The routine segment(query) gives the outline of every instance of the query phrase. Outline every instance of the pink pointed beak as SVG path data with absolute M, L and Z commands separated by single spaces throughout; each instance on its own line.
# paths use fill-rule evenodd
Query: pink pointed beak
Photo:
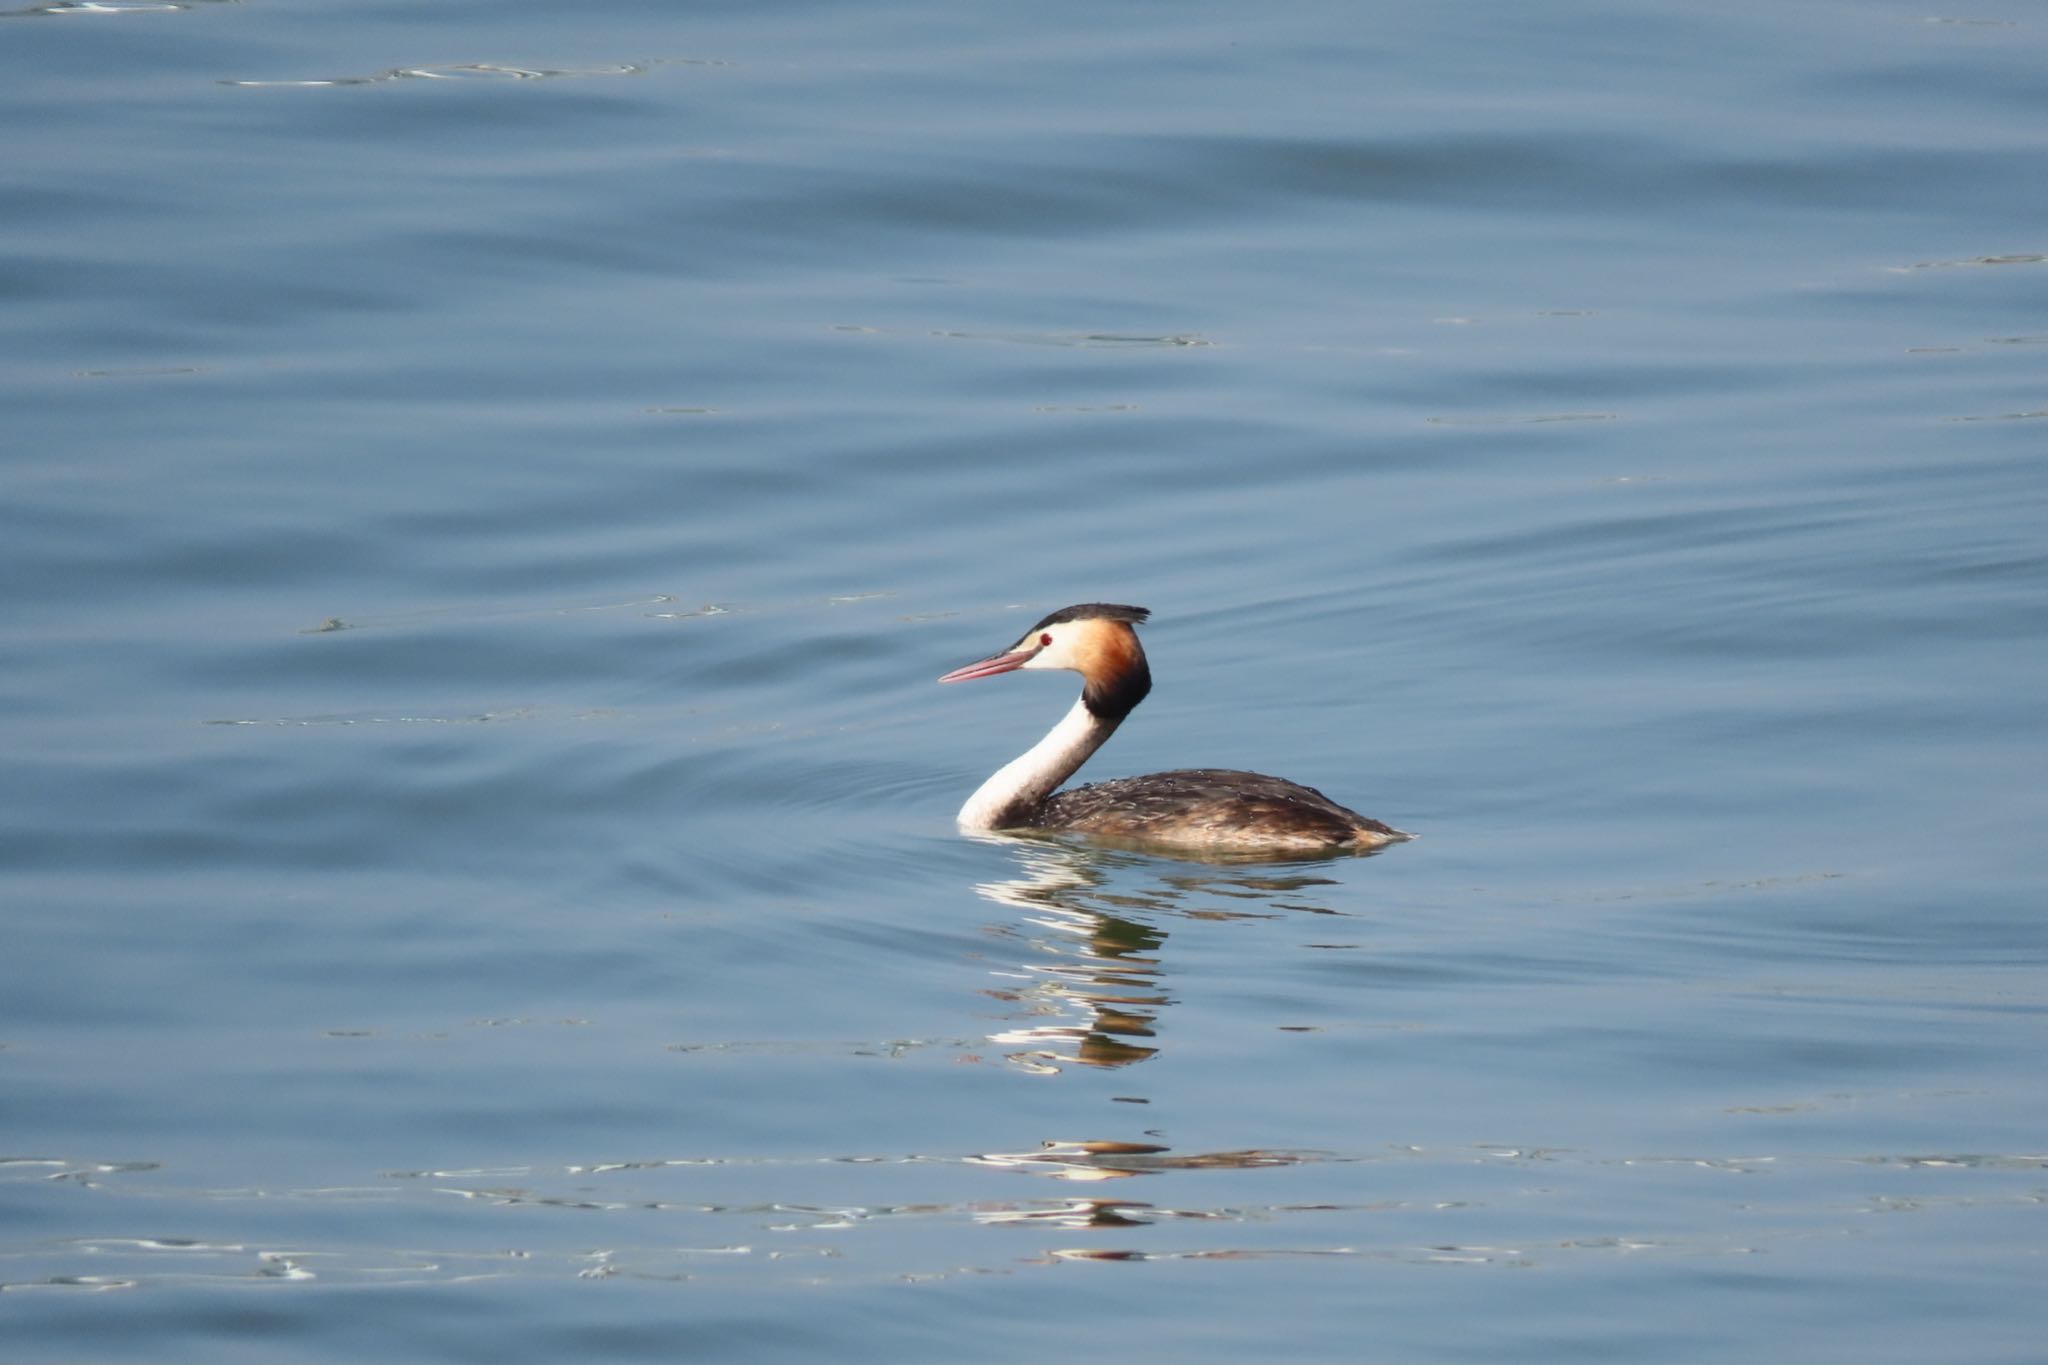
M 938 683 L 954 683 L 992 676 L 1019 669 L 1039 652 L 1035 649 L 995 655 L 952 671 L 938 679 Z

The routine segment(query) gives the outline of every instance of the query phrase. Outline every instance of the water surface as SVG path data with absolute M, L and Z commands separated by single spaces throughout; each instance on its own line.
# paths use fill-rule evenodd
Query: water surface
M 1025 1358 L 2022 1361 L 2039 1357 L 2044 1176 L 2042 825 L 2048 287 L 2039 15 L 2023 5 L 1932 15 L 1896 4 L 1035 7 L 249 4 L 25 5 L 0 16 L 0 394 L 9 417 L 0 495 L 0 916 L 0 1343 L 10 1360 L 557 1360 Z M 957 803 L 1069 705 L 1060 679 L 931 680 L 1080 600 L 1142 602 L 1158 689 L 1089 773 L 1217 764 L 1284 773 L 1423 837 L 1378 857 L 1246 868 L 954 832 Z

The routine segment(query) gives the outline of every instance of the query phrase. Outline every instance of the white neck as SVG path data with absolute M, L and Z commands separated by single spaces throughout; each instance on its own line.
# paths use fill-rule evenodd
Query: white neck
M 1047 797 L 1091 756 L 1114 732 L 1121 720 L 1104 720 L 1088 710 L 1084 700 L 1077 700 L 1071 710 L 1032 748 L 1004 766 L 983 783 L 960 810 L 957 821 L 964 829 L 993 830 L 1027 824 Z

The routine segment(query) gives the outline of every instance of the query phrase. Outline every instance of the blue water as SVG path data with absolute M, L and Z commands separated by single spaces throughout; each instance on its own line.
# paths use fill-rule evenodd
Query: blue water
M 0 24 L 0 1258 L 0 1353 L 11 1361 L 1027 1360 L 2038 1361 L 2048 1198 L 2048 918 L 2041 679 L 2048 674 L 2048 25 L 2035 5 L 1555 3 L 1174 5 L 106 3 L 30 4 Z M 1215 764 L 1284 773 L 1423 837 L 1372 859 L 1235 867 L 956 833 L 958 802 L 1070 704 L 1058 677 L 932 685 L 1069 601 L 1144 603 L 1158 689 L 1087 773 Z

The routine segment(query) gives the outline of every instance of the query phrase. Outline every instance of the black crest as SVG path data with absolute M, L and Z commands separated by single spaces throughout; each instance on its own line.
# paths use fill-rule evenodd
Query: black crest
M 1096 603 L 1090 603 L 1065 607 L 1048 615 L 1031 628 L 1027 635 L 1052 625 L 1087 619 L 1101 619 L 1119 621 L 1134 625 L 1144 623 L 1149 617 L 1150 609 L 1127 605 Z

